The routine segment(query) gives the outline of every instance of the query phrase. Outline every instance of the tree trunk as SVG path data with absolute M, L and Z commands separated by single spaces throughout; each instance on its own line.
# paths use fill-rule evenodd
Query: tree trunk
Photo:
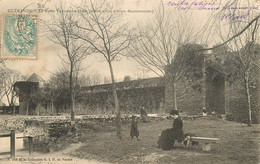
M 118 99 L 117 94 L 115 83 L 114 75 L 111 61 L 109 62 L 110 74 L 111 72 L 112 87 L 113 96 L 114 100 L 116 113 L 120 112 L 119 111 Z
M 122 139 L 121 121 L 121 115 L 119 107 L 117 94 L 116 89 L 114 76 L 113 71 L 112 65 L 111 61 L 108 61 L 111 75 L 112 85 L 112 90 L 114 99 L 115 109 L 117 115 L 116 116 L 117 131 L 117 135 L 120 140 Z
M 26 116 L 27 114 L 28 116 L 29 111 L 30 99 L 29 97 L 27 104 Z
M 57 109 L 56 107 L 56 111 L 57 117 L 59 114 L 58 107 Z
M 54 108 L 54 104 L 52 99 L 51 102 L 51 111 L 53 115 L 55 115 Z
M 75 121 L 75 114 L 74 107 L 75 101 L 74 103 L 74 99 L 72 96 L 71 101 L 71 121 Z
M 12 104 L 9 104 L 9 111 L 12 112 L 13 112 Z
M 15 113 L 16 111 L 15 112 L 14 101 L 14 89 L 12 85 L 11 98 L 11 110 L 13 111 L 13 115 L 17 114 Z
M 41 107 L 37 107 L 39 106 L 37 104 L 36 109 L 38 109 L 37 112 L 37 116 L 40 116 L 40 111 Z
M 203 58 L 202 71 L 203 75 L 201 83 L 201 91 L 202 97 L 201 95 L 202 99 L 202 107 L 203 113 L 206 112 L 207 114 L 208 110 L 207 112 L 206 96 L 206 77 L 207 79 L 206 74 L 206 59 L 204 54 Z
M 71 105 L 70 103 L 71 107 L 71 121 L 74 121 L 75 119 L 74 103 L 74 95 L 73 80 L 73 64 L 71 61 L 70 70 L 70 97 Z
M 248 126 L 250 127 L 252 123 L 252 117 L 251 102 L 250 94 L 249 83 L 249 74 L 247 71 L 245 74 L 245 86 L 247 99 L 248 111 Z
M 173 95 L 174 101 L 174 106 L 175 110 L 178 110 L 177 105 L 177 100 L 176 91 L 177 89 L 175 88 L 177 88 L 175 84 L 175 82 L 173 82 L 173 93 L 174 91 Z
M 8 101 L 9 107 L 8 112 L 6 107 L 5 114 L 7 114 L 10 110 L 11 112 L 11 103 L 9 99 L 8 93 L 6 91 L 5 93 Z

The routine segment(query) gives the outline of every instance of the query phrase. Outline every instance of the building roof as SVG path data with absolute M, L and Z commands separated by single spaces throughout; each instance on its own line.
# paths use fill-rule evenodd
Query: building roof
M 27 80 L 27 82 L 45 82 L 45 80 L 35 73 L 33 73 Z
M 16 87 L 20 89 L 27 89 L 31 87 L 37 87 L 39 84 L 39 82 L 35 82 L 25 81 L 18 81 L 14 83 L 14 87 Z

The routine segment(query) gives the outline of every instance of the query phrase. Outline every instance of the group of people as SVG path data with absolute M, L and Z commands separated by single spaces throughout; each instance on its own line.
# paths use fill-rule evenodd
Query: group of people
M 179 112 L 176 110 L 172 110 L 170 113 L 174 120 L 173 123 L 173 127 L 169 129 L 163 130 L 157 143 L 158 143 L 159 147 L 165 150 L 169 150 L 173 148 L 175 141 L 182 142 L 183 138 L 183 123 L 179 115 Z M 131 129 L 130 134 L 131 138 L 136 137 L 138 141 L 139 139 L 139 132 L 137 123 L 136 116 L 133 115 L 132 118 Z

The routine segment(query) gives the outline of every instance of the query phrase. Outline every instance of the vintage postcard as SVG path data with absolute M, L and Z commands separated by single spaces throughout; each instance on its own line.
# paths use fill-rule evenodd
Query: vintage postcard
M 149 163 L 153 164 L 176 163 L 184 164 L 195 163 L 207 164 L 240 163 L 259 163 L 260 128 L 259 124 L 260 114 L 259 104 L 260 90 L 260 0 L 73 0 L 0 0 L 0 163 Z

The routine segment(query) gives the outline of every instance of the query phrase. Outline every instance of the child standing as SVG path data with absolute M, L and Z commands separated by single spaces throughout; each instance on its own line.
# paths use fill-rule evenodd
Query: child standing
M 139 132 L 136 119 L 136 116 L 132 115 L 132 119 L 131 128 L 130 135 L 133 140 L 134 135 L 135 137 L 136 135 L 137 140 L 139 140 L 138 135 L 139 137 Z

